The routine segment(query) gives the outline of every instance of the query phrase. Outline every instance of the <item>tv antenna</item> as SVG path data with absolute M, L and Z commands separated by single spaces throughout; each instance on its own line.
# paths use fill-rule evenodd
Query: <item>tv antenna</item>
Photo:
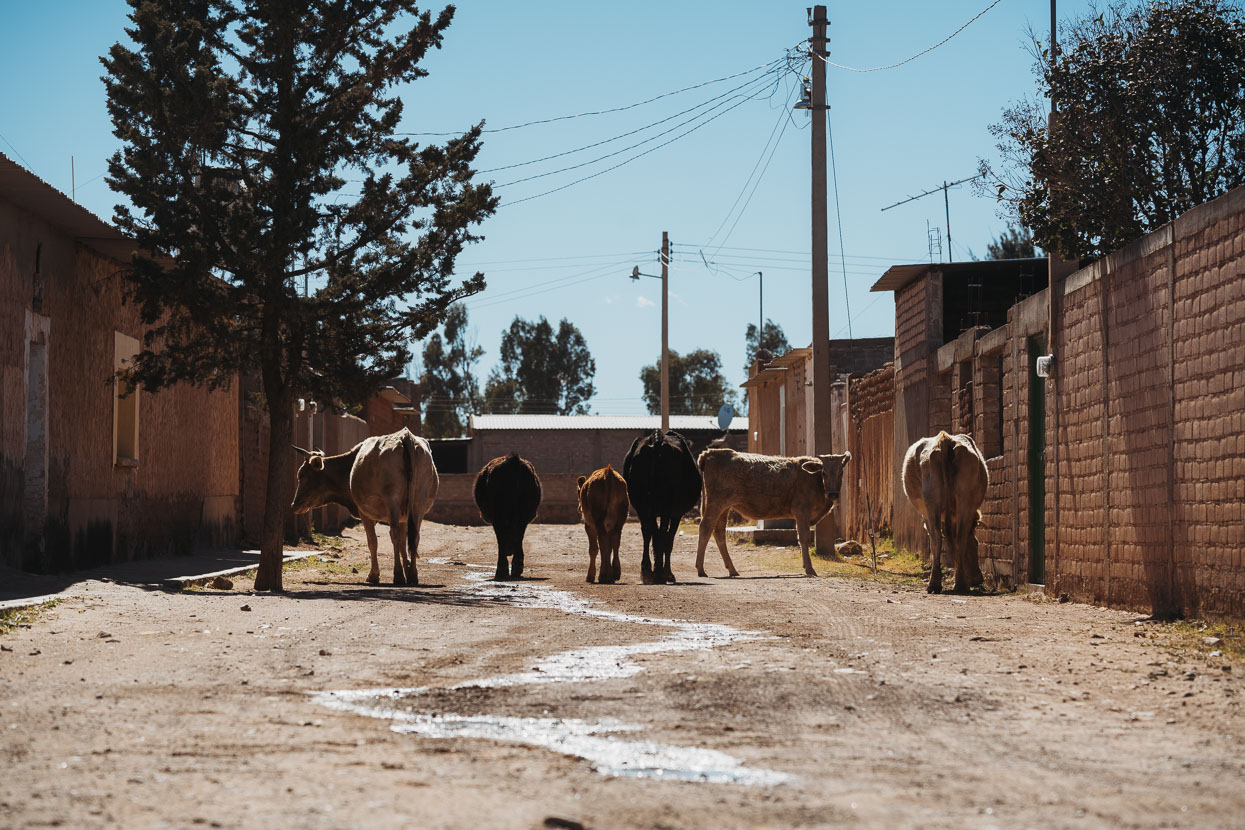
M 941 190 L 944 196 L 944 206 L 946 217 L 946 245 L 949 262 L 953 258 L 952 241 L 949 213 L 949 204 L 948 189 L 981 177 L 985 174 L 978 174 L 957 181 L 944 183 L 940 186 L 890 205 L 881 209 L 882 212 L 933 194 Z

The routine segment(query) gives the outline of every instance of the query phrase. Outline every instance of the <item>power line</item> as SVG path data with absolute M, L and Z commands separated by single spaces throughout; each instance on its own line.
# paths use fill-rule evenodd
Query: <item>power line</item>
M 780 112 L 779 120 L 774 125 L 753 167 L 730 208 L 717 228 L 713 233 L 704 247 L 710 246 L 729 219 L 739 202 L 765 156 L 782 120 L 786 116 L 785 106 Z
M 903 60 L 893 64 L 862 69 L 838 64 L 821 55 L 816 56 L 830 66 L 849 71 L 863 73 L 893 69 L 910 62 L 924 55 L 945 44 L 982 16 L 999 4 L 1002 0 L 996 0 L 941 41 Z
M 522 263 L 534 263 L 586 259 L 616 259 L 620 257 L 631 257 L 651 253 L 651 251 L 629 251 L 610 253 L 574 255 L 570 256 L 539 258 L 527 258 L 503 260 L 495 260 L 479 261 L 468 263 L 460 263 L 460 267 L 467 268 L 472 268 L 484 265 Z
M 481 175 L 536 164 L 598 147 L 642 132 L 704 107 L 754 83 L 758 79 L 753 79 L 730 90 L 720 95 L 702 102 L 682 111 L 630 131 L 587 145 L 540 158 L 531 160 L 478 171 Z M 774 61 L 771 67 L 780 61 Z
M 532 285 L 487 297 L 481 297 L 481 301 L 467 304 L 468 310 L 477 310 L 501 304 L 511 303 L 534 296 L 611 276 L 611 272 L 616 268 L 621 275 L 628 260 L 599 267 L 583 273 Z
M 842 218 L 837 181 L 837 168 L 835 160 L 834 144 L 830 116 L 830 108 L 828 105 L 825 109 L 825 114 L 830 153 L 831 169 L 832 169 L 836 216 L 841 253 L 844 249 L 842 225 Z M 850 339 L 854 339 L 852 334 L 851 323 L 850 296 L 848 290 L 846 266 L 846 262 L 840 257 L 842 265 L 842 271 L 845 296 L 845 309 L 848 321 L 847 326 Z
M 686 131 L 660 144 L 610 167 L 606 168 L 563 185 L 537 194 L 501 204 L 498 208 L 507 207 L 553 194 L 617 169 L 670 144 L 686 136 L 739 107 L 757 96 L 750 96 L 738 102 L 708 119 L 697 124 Z
M 721 100 L 714 106 L 668 129 L 636 143 L 590 160 L 555 170 L 529 176 L 505 183 L 492 185 L 496 189 L 583 168 L 604 160 L 617 156 L 642 146 L 683 127 L 726 105 L 731 99 Z M 757 86 L 753 91 L 735 97 L 748 101 L 755 93 L 769 84 L 764 76 L 747 83 L 735 89 L 740 89 L 750 86 Z
M 772 66 L 779 61 L 770 61 L 747 70 L 723 77 L 689 86 L 658 95 L 648 99 L 624 106 L 541 119 L 503 127 L 483 130 L 484 133 L 493 133 L 509 131 L 537 125 L 585 117 L 594 116 L 629 110 L 678 94 L 747 75 Z M 458 136 L 460 132 L 404 132 L 397 135 L 422 136 Z
M 717 229 L 710 237 L 711 242 L 721 230 L 735 209 L 757 170 L 763 157 L 766 161 L 757 176 L 747 197 L 726 234 L 722 240 L 723 244 L 730 238 L 745 212 L 768 169 L 785 133 L 788 121 L 785 106 L 780 112 L 779 121 L 772 130 L 766 145 L 749 175 L 735 201 Z M 778 129 L 780 122 L 782 127 L 774 139 L 774 130 Z M 720 244 L 714 251 L 714 256 L 722 248 Z M 768 158 L 764 153 L 768 149 Z M 772 140 L 772 149 L 769 147 Z

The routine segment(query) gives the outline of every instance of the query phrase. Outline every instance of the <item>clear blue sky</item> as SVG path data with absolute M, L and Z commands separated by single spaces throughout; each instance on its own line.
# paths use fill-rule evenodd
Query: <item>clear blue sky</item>
M 496 360 L 501 332 L 515 316 L 568 318 L 582 330 L 597 363 L 595 413 L 642 414 L 640 367 L 659 357 L 660 281 L 627 279 L 632 267 L 656 274 L 661 233 L 668 230 L 677 255 L 671 273 L 670 344 L 679 353 L 705 347 L 720 352 L 729 380 L 743 382 L 744 328 L 757 318 L 757 280 L 746 275 L 763 270 L 765 315 L 781 324 L 794 346 L 811 342 L 809 116 L 796 110 L 783 131 L 782 121 L 797 97 L 793 75 L 771 97 L 748 101 L 673 143 L 615 170 L 548 196 L 505 206 L 623 161 L 687 129 L 578 170 L 499 188 L 504 207 L 481 228 L 486 239 L 460 257 L 459 272 L 485 271 L 489 289 L 468 302 L 472 326 L 486 353 L 478 368 L 482 379 Z M 456 130 L 484 118 L 489 128 L 620 106 L 766 64 L 809 35 L 804 3 L 696 2 L 677 3 L 473 2 L 462 2 L 442 49 L 424 63 L 432 75 L 405 91 L 405 130 Z M 829 67 L 827 76 L 853 335 L 861 337 L 893 334 L 892 296 L 868 293 L 869 286 L 892 264 L 928 260 L 927 224 L 947 232 L 941 193 L 882 213 L 884 206 L 976 172 L 978 157 L 994 158 L 994 141 L 988 130 L 1009 102 L 1036 92 L 1026 33 L 1030 26 L 1045 39 L 1051 13 L 1048 0 L 1003 0 L 951 40 L 898 69 L 862 73 Z M 78 201 L 107 220 L 116 200 L 103 180 L 107 157 L 117 148 L 107 113 L 98 56 L 124 35 L 126 4 L 117 0 L 9 1 L 0 38 L 0 150 L 68 194 L 74 157 Z M 991 0 L 829 3 L 831 61 L 860 69 L 895 63 L 936 44 L 990 5 Z M 747 76 L 623 111 L 487 135 L 477 167 L 488 170 L 560 153 L 624 134 L 720 96 Z M 1005 226 L 994 202 L 963 185 L 949 196 L 955 259 L 979 256 Z M 497 184 L 583 162 L 643 140 L 696 114 L 691 113 L 634 136 L 545 163 L 488 173 Z M 830 196 L 831 336 L 846 337 L 848 323 L 832 182 Z M 775 128 L 782 134 L 758 183 L 746 184 Z M 1060 20 L 1087 13 L 1089 1 L 1059 3 Z

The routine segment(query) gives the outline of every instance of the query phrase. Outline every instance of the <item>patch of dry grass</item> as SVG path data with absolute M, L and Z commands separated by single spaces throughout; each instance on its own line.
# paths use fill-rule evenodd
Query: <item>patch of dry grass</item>
M 876 575 L 873 571 L 872 550 L 868 544 L 864 544 L 864 555 L 829 558 L 814 556 L 814 566 L 819 575 L 886 584 L 918 587 L 923 583 L 924 573 L 920 554 L 902 549 L 896 550 L 892 539 L 884 539 L 877 542 L 878 563 Z M 776 570 L 798 572 L 802 571 L 802 558 L 799 546 L 785 547 L 773 547 L 763 544 L 754 546 L 761 563 Z M 732 547 L 742 544 L 737 541 L 732 541 Z
M 0 613 L 0 635 L 4 635 L 20 628 L 28 628 L 44 613 L 59 605 L 61 600 L 54 599 L 36 605 L 6 610 Z

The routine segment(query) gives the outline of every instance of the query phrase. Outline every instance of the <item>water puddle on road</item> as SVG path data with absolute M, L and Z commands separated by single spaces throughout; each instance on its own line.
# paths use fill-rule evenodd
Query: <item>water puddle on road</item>
M 335 709 L 393 721 L 392 731 L 432 738 L 475 738 L 532 745 L 587 760 L 600 774 L 668 780 L 771 786 L 794 780 L 794 775 L 766 769 L 746 767 L 739 759 L 717 750 L 669 745 L 610 737 L 610 733 L 643 731 L 644 727 L 610 720 L 592 722 L 574 719 L 509 717 L 498 715 L 423 714 L 406 709 L 404 703 L 416 708 L 419 698 L 431 688 L 323 691 L 313 695 L 313 702 Z M 629 677 L 644 670 L 631 657 L 717 648 L 746 640 L 768 639 L 770 635 L 739 630 L 725 625 L 631 615 L 603 609 L 594 602 L 571 593 L 532 583 L 496 583 L 488 580 L 485 567 L 468 565 L 478 571 L 470 574 L 467 594 L 497 599 L 519 607 L 555 609 L 566 613 L 611 621 L 673 628 L 673 634 L 660 640 L 615 646 L 595 646 L 569 650 L 538 660 L 528 671 L 467 681 L 449 687 L 455 689 L 500 688 L 553 683 L 580 683 Z M 440 559 L 435 564 L 463 564 Z

